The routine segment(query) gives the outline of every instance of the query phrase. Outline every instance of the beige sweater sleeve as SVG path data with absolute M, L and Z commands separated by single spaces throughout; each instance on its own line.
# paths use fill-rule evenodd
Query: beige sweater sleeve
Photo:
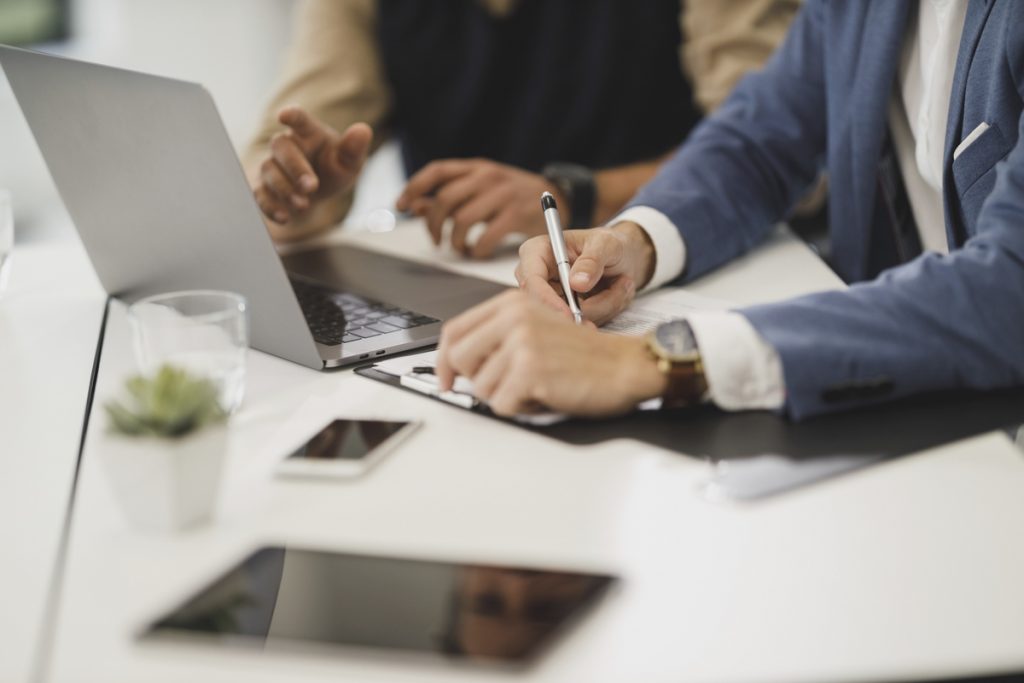
M 283 128 L 277 121 L 277 113 L 285 106 L 295 104 L 302 106 L 319 119 L 340 132 L 355 122 L 367 122 L 375 131 L 373 150 L 380 146 L 385 136 L 391 98 L 378 47 L 376 30 L 377 0 L 303 0 L 296 6 L 292 36 L 281 77 L 253 137 L 242 154 L 243 164 L 251 183 L 258 177 L 260 165 L 269 153 L 269 141 L 274 134 Z M 342 220 L 351 206 L 352 196 L 350 192 L 320 203 L 304 220 L 289 223 L 288 232 L 300 236 L 331 227 Z
M 705 112 L 710 112 L 723 102 L 744 74 L 762 66 L 782 41 L 790 24 L 801 4 L 800 0 L 688 0 L 681 16 L 683 35 L 683 65 L 692 85 L 696 102 Z

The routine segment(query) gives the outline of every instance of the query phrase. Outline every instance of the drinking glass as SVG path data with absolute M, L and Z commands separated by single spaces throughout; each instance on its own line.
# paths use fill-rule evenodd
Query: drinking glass
M 151 374 L 164 364 L 170 364 L 216 383 L 222 408 L 231 414 L 240 406 L 244 393 L 246 354 L 249 338 L 247 302 L 241 295 L 224 291 L 196 290 L 161 294 L 141 299 L 128 307 L 134 333 L 136 359 L 143 374 Z
M 10 268 L 10 254 L 13 249 L 14 237 L 14 225 L 13 212 L 10 193 L 0 188 L 0 295 L 2 295 L 6 287 Z

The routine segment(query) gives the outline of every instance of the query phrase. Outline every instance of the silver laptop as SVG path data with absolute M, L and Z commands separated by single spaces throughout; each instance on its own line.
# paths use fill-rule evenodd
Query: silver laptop
M 129 301 L 159 292 L 187 289 L 221 289 L 241 293 L 250 303 L 252 347 L 310 367 L 321 368 L 355 363 L 437 343 L 441 322 L 505 289 L 500 285 L 349 246 L 324 248 L 278 257 L 211 96 L 199 85 L 0 46 L 0 62 L 103 286 L 110 295 Z

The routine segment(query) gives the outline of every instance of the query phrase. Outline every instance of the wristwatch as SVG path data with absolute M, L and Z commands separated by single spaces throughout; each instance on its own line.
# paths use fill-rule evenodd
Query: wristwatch
M 593 223 L 593 217 L 596 201 L 596 185 L 593 171 L 585 166 L 563 162 L 553 162 L 544 167 L 542 174 L 545 179 L 552 183 L 567 200 L 570 211 L 569 227 L 574 229 L 592 227 Z
M 663 395 L 663 407 L 679 407 L 697 405 L 705 399 L 708 388 L 700 353 L 695 336 L 689 323 L 683 320 L 675 320 L 660 325 L 648 334 L 647 341 L 648 348 L 657 362 L 658 368 L 668 379 L 667 387 Z

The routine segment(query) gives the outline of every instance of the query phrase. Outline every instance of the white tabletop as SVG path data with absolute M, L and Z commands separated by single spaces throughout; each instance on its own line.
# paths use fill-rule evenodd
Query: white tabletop
M 510 675 L 482 669 L 450 669 L 342 654 L 293 655 L 138 643 L 133 637 L 139 628 L 259 544 L 271 542 L 392 555 L 612 571 L 623 583 L 536 667 L 517 677 L 532 681 L 839 680 L 888 679 L 1024 665 L 1024 550 L 1018 540 L 1024 516 L 1024 474 L 1020 454 L 1003 434 L 986 435 L 859 472 L 761 503 L 745 506 L 707 502 L 700 490 L 710 473 L 702 462 L 623 439 L 588 448 L 573 447 L 345 372 L 320 373 L 253 352 L 245 404 L 231 424 L 232 439 L 215 523 L 172 537 L 131 532 L 116 507 L 103 471 L 101 413 L 94 411 L 82 466 L 49 681 L 507 681 Z M 426 426 L 368 476 L 355 482 L 316 483 L 276 480 L 271 470 L 292 445 L 332 416 L 420 418 Z M 744 304 L 837 285 L 834 276 L 794 239 L 781 232 L 754 254 L 692 287 L 696 292 Z M 96 400 L 110 396 L 132 365 L 124 309 L 112 307 Z M 409 236 L 357 237 L 391 251 L 420 238 Z
M 28 680 L 43 626 L 44 616 L 77 459 L 90 377 L 106 298 L 77 239 L 65 231 L 62 239 L 18 245 L 13 252 L 8 290 L 0 296 L 0 546 L 5 549 L 0 567 L 0 582 L 5 587 L 0 616 L 0 682 Z

